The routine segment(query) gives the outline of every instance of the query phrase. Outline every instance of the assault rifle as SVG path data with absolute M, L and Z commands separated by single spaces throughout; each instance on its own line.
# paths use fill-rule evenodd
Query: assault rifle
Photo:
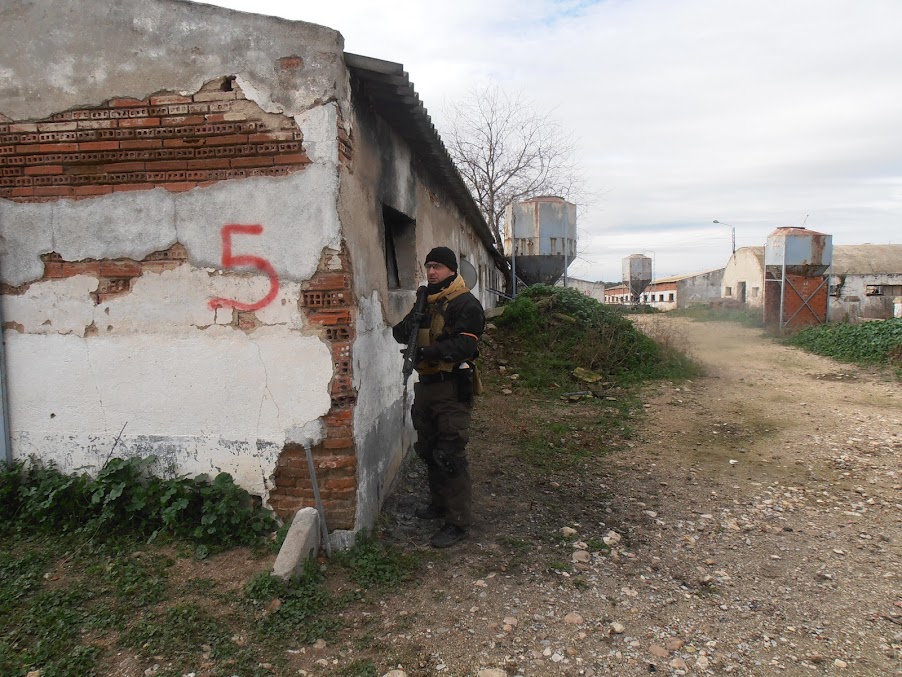
M 425 286 L 420 286 L 417 292 L 416 302 L 411 315 L 411 323 L 410 325 L 407 346 L 404 352 L 402 373 L 405 398 L 406 403 L 407 384 L 417 362 L 416 357 L 418 346 L 418 338 L 420 325 L 424 317 L 427 303 L 427 290 Z

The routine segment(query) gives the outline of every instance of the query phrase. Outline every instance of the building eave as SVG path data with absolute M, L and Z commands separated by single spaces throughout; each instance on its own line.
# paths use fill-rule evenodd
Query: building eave
M 352 77 L 362 84 L 376 111 L 411 148 L 415 154 L 424 160 L 424 164 L 433 177 L 448 193 L 459 210 L 472 225 L 478 237 L 493 256 L 500 267 L 505 267 L 504 259 L 495 247 L 492 232 L 465 184 L 402 64 L 351 53 L 344 52 L 345 62 Z

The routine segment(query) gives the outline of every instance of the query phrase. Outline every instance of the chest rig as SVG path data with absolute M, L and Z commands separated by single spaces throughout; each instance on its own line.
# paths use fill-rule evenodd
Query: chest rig
M 418 346 L 424 347 L 436 344 L 445 327 L 445 314 L 451 301 L 469 290 L 465 287 L 456 289 L 441 297 L 427 306 L 423 324 L 420 328 L 418 334 Z M 435 374 L 441 372 L 452 372 L 457 368 L 456 364 L 443 361 L 434 362 L 422 361 L 416 365 L 417 372 L 424 375 Z

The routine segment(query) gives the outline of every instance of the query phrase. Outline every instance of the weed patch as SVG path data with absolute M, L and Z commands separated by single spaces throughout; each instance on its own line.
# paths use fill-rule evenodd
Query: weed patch
M 419 559 L 413 554 L 403 552 L 374 538 L 366 538 L 360 537 L 352 550 L 335 554 L 334 560 L 346 569 L 350 578 L 364 589 L 376 587 L 384 589 L 396 587 L 409 578 L 419 567 Z
M 299 644 L 311 644 L 317 639 L 330 637 L 341 625 L 331 612 L 336 609 L 336 601 L 323 584 L 323 572 L 314 564 L 308 562 L 302 576 L 288 584 L 265 573 L 261 573 L 250 582 L 246 589 L 246 599 L 258 616 L 254 629 L 257 639 L 268 645 L 280 645 L 287 641 Z
M 659 378 L 679 379 L 691 375 L 685 372 L 691 363 L 670 350 L 664 350 L 651 338 L 639 330 L 621 314 L 574 289 L 534 285 L 521 293 L 516 300 L 507 305 L 500 319 L 497 340 L 505 345 L 512 356 L 524 356 L 514 360 L 520 383 L 533 389 L 563 388 L 569 390 L 586 389 L 586 385 L 572 373 L 578 367 L 592 372 L 611 383 L 624 384 Z
M 256 507 L 248 493 L 236 485 L 230 475 L 222 472 L 211 481 L 206 477 L 164 479 L 151 474 L 154 457 L 126 459 L 111 459 L 95 478 L 62 474 L 52 464 L 45 465 L 36 460 L 6 468 L 0 474 L 0 505 L 6 518 L 0 524 L 0 532 L 20 531 L 53 533 L 83 530 L 103 539 L 124 534 L 137 535 L 153 540 L 161 535 L 190 540 L 197 544 L 197 554 L 203 558 L 213 549 L 257 543 L 275 528 L 275 520 L 269 511 Z

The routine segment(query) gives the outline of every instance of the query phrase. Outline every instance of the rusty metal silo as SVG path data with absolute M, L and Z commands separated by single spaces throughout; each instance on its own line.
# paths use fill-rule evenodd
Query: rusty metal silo
M 576 226 L 576 206 L 559 197 L 547 196 L 514 202 L 505 209 L 505 233 L 504 246 L 512 265 L 513 273 L 528 285 L 539 283 L 552 285 L 563 275 L 576 254 L 577 231 Z
M 829 310 L 829 274 L 832 264 L 832 235 L 796 227 L 783 227 L 775 230 L 768 236 L 765 248 L 765 284 L 764 317 L 765 325 L 782 330 L 827 322 Z
M 626 257 L 622 261 L 622 281 L 624 286 L 629 292 L 631 303 L 638 303 L 641 295 L 651 282 L 653 273 L 652 266 L 652 259 L 642 254 L 634 254 Z

